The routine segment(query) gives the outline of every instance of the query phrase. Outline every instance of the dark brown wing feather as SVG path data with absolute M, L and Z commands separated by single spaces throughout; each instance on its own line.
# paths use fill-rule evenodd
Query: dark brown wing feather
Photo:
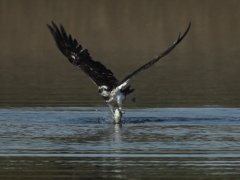
M 191 22 L 190 22 L 187 29 L 186 30 L 183 35 L 179 34 L 179 35 L 178 39 L 174 42 L 172 46 L 168 48 L 168 49 L 158 56 L 156 57 L 152 60 L 147 63 L 139 68 L 135 71 L 124 78 L 119 84 L 120 85 L 129 80 L 135 76 L 142 71 L 148 68 L 157 62 L 163 57 L 165 56 L 173 50 L 177 45 L 178 44 L 179 44 L 186 35 L 188 32 L 190 28 L 191 24 Z
M 114 76 L 114 75 L 111 70 L 107 69 L 104 65 L 97 61 L 94 61 L 89 54 L 87 49 L 83 49 L 81 45 L 79 44 L 78 44 L 77 40 L 72 38 L 71 35 L 67 35 L 62 25 L 61 24 L 59 29 L 53 21 L 51 26 L 47 24 L 47 26 L 53 36 L 57 46 L 60 51 L 67 57 L 70 62 L 78 67 L 86 73 L 94 82 L 97 86 L 100 86 L 105 85 L 109 87 L 109 90 L 111 90 L 119 84 L 119 82 Z

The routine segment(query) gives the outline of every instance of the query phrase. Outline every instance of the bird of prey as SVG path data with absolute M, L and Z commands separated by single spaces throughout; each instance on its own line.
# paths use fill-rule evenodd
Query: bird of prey
M 166 50 L 162 53 L 133 72 L 120 81 L 116 78 L 111 70 L 106 68 L 103 64 L 98 61 L 93 60 L 89 53 L 87 49 L 85 49 L 79 44 L 77 40 L 73 38 L 70 34 L 67 34 L 64 28 L 60 23 L 59 27 L 52 21 L 52 25 L 46 24 L 51 33 L 55 41 L 58 48 L 62 53 L 64 55 L 68 58 L 69 62 L 76 66 L 88 75 L 93 82 L 98 86 L 98 92 L 108 104 L 111 110 L 113 117 L 113 122 L 117 124 L 121 123 L 122 115 L 124 112 L 122 109 L 122 104 L 128 94 L 132 93 L 134 90 L 128 84 L 131 79 L 142 71 L 150 67 L 173 50 L 182 40 L 186 35 L 190 28 L 191 24 L 190 22 L 185 32 L 181 36 L 180 32 L 176 41 Z

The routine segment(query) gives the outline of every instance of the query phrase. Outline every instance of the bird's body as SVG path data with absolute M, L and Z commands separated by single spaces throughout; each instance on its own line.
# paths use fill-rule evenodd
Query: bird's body
M 99 87 L 99 89 L 98 93 L 104 98 L 108 105 L 113 115 L 113 116 L 115 123 L 119 123 L 121 121 L 122 115 L 124 112 L 122 109 L 122 104 L 125 99 L 126 99 L 126 95 L 129 94 L 134 91 L 134 89 L 130 89 L 130 86 L 126 87 L 128 88 L 123 89 L 123 87 L 127 85 L 127 83 L 124 83 L 114 88 L 110 91 L 106 90 L 108 89 L 107 86 L 104 85 Z
M 143 70 L 148 68 L 157 62 L 163 57 L 173 50 L 179 42 L 183 39 L 190 29 L 191 23 L 189 25 L 187 29 L 183 35 L 178 37 L 178 39 L 174 42 L 172 46 L 155 58 L 139 68 L 135 71 L 127 76 L 121 81 L 117 80 L 111 70 L 107 69 L 104 65 L 99 62 L 92 59 L 87 49 L 83 49 L 81 45 L 77 41 L 76 39 L 73 39 L 71 35 L 67 35 L 62 25 L 61 24 L 59 29 L 53 21 L 51 26 L 47 25 L 50 31 L 53 36 L 55 41 L 58 48 L 68 59 L 72 64 L 76 66 L 88 75 L 91 79 L 98 87 L 98 92 L 108 104 L 110 108 L 113 115 L 114 123 L 120 123 L 122 118 L 122 114 L 124 113 L 122 109 L 122 104 L 128 94 L 132 93 L 135 90 L 127 86 L 130 80 L 139 73 Z

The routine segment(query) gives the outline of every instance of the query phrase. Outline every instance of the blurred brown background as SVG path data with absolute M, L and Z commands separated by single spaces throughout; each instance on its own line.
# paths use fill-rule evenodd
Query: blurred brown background
M 214 106 L 239 107 L 240 95 L 240 53 L 239 49 L 240 39 L 240 1 L 235 0 L 135 0 L 8 0 L 0 0 L 0 20 L 1 24 L 0 33 L 1 37 L 0 46 L 0 107 L 31 106 L 105 106 L 105 103 L 97 93 L 97 88 L 85 74 L 70 64 L 67 60 L 58 50 L 45 24 L 53 22 L 62 23 L 68 33 L 72 34 L 84 48 L 89 50 L 93 59 L 100 61 L 114 72 L 117 78 L 121 79 L 169 47 L 176 39 L 180 31 L 184 32 L 191 20 L 192 26 L 189 33 L 176 49 L 151 68 L 134 78 L 131 84 L 136 90 L 132 96 L 137 98 L 136 104 L 128 100 L 124 105 L 128 107 L 177 107 Z

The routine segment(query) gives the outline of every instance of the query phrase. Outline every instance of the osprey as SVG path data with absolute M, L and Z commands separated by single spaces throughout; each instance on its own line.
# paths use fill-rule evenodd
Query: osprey
M 126 96 L 134 91 L 129 85 L 127 85 L 132 78 L 142 71 L 148 68 L 157 62 L 163 57 L 172 51 L 182 40 L 186 35 L 190 29 L 191 23 L 189 23 L 188 27 L 182 36 L 180 34 L 175 42 L 165 51 L 127 76 L 121 81 L 117 80 L 112 71 L 108 69 L 101 63 L 92 59 L 87 49 L 83 49 L 81 45 L 77 41 L 77 40 L 72 38 L 70 34 L 68 36 L 62 25 L 58 26 L 52 21 L 52 26 L 48 24 L 47 25 L 55 41 L 58 48 L 62 53 L 64 55 L 68 58 L 69 62 L 76 66 L 88 75 L 91 79 L 98 87 L 98 92 L 105 100 L 109 106 L 111 110 L 114 119 L 114 123 L 119 124 L 121 121 L 122 115 L 124 112 L 122 109 L 122 103 L 126 98 Z

